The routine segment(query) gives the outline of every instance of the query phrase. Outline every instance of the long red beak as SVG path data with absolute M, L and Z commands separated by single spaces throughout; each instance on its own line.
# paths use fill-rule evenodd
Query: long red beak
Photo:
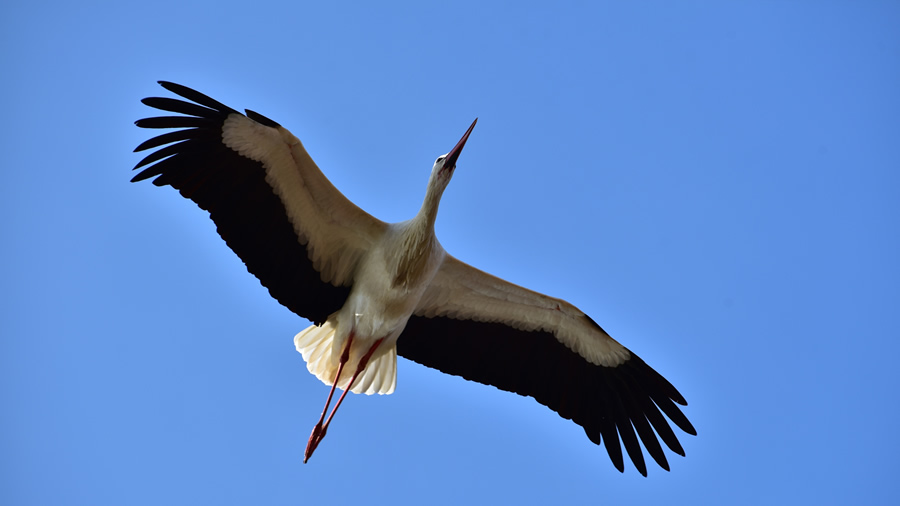
M 472 131 L 477 122 L 477 117 L 468 129 L 452 150 L 448 153 L 447 158 L 444 164 L 444 168 L 455 168 L 456 162 Z

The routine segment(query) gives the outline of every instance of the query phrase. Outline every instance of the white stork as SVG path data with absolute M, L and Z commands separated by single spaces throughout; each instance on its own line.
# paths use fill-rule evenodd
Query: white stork
M 146 106 L 183 115 L 138 119 L 137 127 L 176 129 L 140 144 L 135 151 L 159 148 L 140 161 L 134 169 L 151 165 L 132 178 L 132 182 L 153 178 L 155 186 L 169 185 L 210 213 L 220 235 L 279 303 L 315 324 L 295 336 L 295 345 L 312 373 L 331 387 L 326 406 L 310 437 L 303 462 L 315 451 L 346 392 L 390 394 L 396 386 L 396 355 L 448 373 L 533 398 L 583 427 L 591 442 L 604 445 L 617 470 L 625 471 L 620 439 L 636 468 L 646 477 L 646 467 L 638 439 L 661 468 L 670 469 L 656 435 L 675 453 L 685 453 L 663 414 L 683 431 L 695 435 L 696 431 L 676 404 L 687 405 L 683 397 L 669 382 L 569 302 L 531 291 L 480 271 L 446 253 L 435 236 L 433 228 L 441 198 L 475 122 L 449 153 L 436 158 L 422 207 L 413 219 L 390 225 L 371 216 L 344 197 L 321 172 L 298 139 L 278 123 L 250 110 L 243 114 L 189 88 L 169 82 L 159 82 L 166 89 L 186 99 L 144 98 Z M 328 419 L 323 420 L 336 387 L 345 390 Z

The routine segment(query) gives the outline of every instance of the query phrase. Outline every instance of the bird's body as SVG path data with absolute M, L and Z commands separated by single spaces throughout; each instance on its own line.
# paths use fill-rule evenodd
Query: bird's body
M 368 368 L 382 373 L 374 385 L 363 375 L 352 390 L 358 393 L 392 393 L 396 384 L 396 343 L 429 284 L 443 261 L 445 253 L 439 243 L 426 233 L 423 220 L 414 219 L 403 223 L 389 225 L 375 244 L 361 258 L 350 294 L 339 311 L 331 315 L 322 327 L 313 325 L 295 337 L 295 346 L 303 355 L 311 372 L 324 382 L 330 384 L 334 378 L 339 362 L 339 357 L 351 333 L 354 337 L 349 353 L 349 364 L 356 365 L 376 339 L 384 339 L 369 360 Z M 347 389 L 350 373 L 345 370 L 345 375 L 337 381 L 340 388 Z M 327 354 L 314 354 L 321 346 L 331 346 Z M 384 358 L 385 363 L 378 362 Z
M 171 83 L 160 82 L 167 89 L 195 103 L 166 98 L 147 98 L 144 104 L 185 115 L 140 119 L 137 126 L 148 128 L 181 128 L 143 142 L 136 151 L 164 146 L 144 158 L 135 168 L 149 165 L 133 181 L 156 177 L 154 185 L 171 185 L 211 214 L 221 236 L 280 303 L 314 323 L 294 338 L 311 372 L 332 388 L 326 407 L 310 438 L 305 458 L 310 456 L 324 436 L 332 417 L 324 418 L 336 387 L 344 390 L 331 416 L 349 391 L 390 394 L 397 384 L 396 359 L 399 355 L 452 374 L 532 397 L 582 426 L 592 442 L 604 444 L 616 468 L 624 470 L 619 438 L 638 470 L 647 474 L 638 438 L 660 467 L 669 467 L 656 435 L 675 453 L 685 454 L 662 413 L 683 430 L 694 435 L 696 431 L 675 404 L 686 404 L 675 388 L 571 303 L 519 287 L 467 265 L 445 252 L 433 232 L 440 200 L 454 172 L 459 155 L 473 129 L 475 121 L 453 149 L 435 160 L 421 209 L 411 220 L 393 225 L 377 220 L 346 199 L 323 175 L 297 138 L 272 120 L 248 110 L 246 116 L 192 89 Z

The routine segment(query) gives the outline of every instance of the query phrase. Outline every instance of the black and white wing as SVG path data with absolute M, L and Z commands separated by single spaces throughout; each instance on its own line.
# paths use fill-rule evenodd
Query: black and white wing
M 154 178 L 153 183 L 158 186 L 169 185 L 210 213 L 220 235 L 276 300 L 297 314 L 319 324 L 342 306 L 348 294 L 357 262 L 385 230 L 386 225 L 360 209 L 340 193 L 321 172 L 298 139 L 277 123 L 248 109 L 245 115 L 201 93 L 175 83 L 159 82 L 163 87 L 187 100 L 168 98 L 146 98 L 142 102 L 150 107 L 180 114 L 142 119 L 135 123 L 141 128 L 176 129 L 140 144 L 135 151 L 158 148 L 138 163 L 135 169 L 147 166 L 132 181 Z
M 615 467 L 624 470 L 620 439 L 637 469 L 645 476 L 647 471 L 638 439 L 657 463 L 667 471 L 669 467 L 657 436 L 676 454 L 685 454 L 666 417 L 687 434 L 697 432 L 676 404 L 686 405 L 684 398 L 669 382 L 636 355 L 613 339 L 590 318 L 568 302 L 528 290 L 478 270 L 448 255 L 400 337 L 397 346 L 399 355 L 440 371 L 530 397 L 583 427 L 590 440 L 597 444 L 603 443 Z

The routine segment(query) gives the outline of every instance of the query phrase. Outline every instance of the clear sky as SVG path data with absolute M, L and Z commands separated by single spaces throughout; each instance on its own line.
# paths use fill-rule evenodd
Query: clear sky
M 5 504 L 516 504 L 898 504 L 898 421 L 900 273 L 900 5 L 896 2 L 454 2 L 438 7 L 428 2 L 31 2 L 8 0 L 0 8 L 0 94 L 3 98 L 0 278 L 0 503 Z M 699 436 L 681 436 L 686 458 L 669 453 L 671 473 L 652 466 L 646 479 L 629 464 L 622 475 L 578 427 L 533 401 L 400 360 L 398 389 L 392 396 L 349 397 L 310 463 L 302 464 L 302 452 L 328 390 L 307 371 L 291 340 L 308 323 L 274 302 L 219 238 L 205 213 L 170 189 L 129 183 L 136 145 L 150 136 L 132 122 L 153 113 L 138 100 L 164 94 L 159 79 L 181 82 L 238 109 L 251 108 L 278 121 L 299 137 L 331 181 L 357 204 L 383 220 L 404 221 L 418 210 L 434 157 L 448 151 L 477 115 L 479 119 L 441 206 L 436 230 L 447 251 L 493 274 L 575 303 L 679 388 Z

